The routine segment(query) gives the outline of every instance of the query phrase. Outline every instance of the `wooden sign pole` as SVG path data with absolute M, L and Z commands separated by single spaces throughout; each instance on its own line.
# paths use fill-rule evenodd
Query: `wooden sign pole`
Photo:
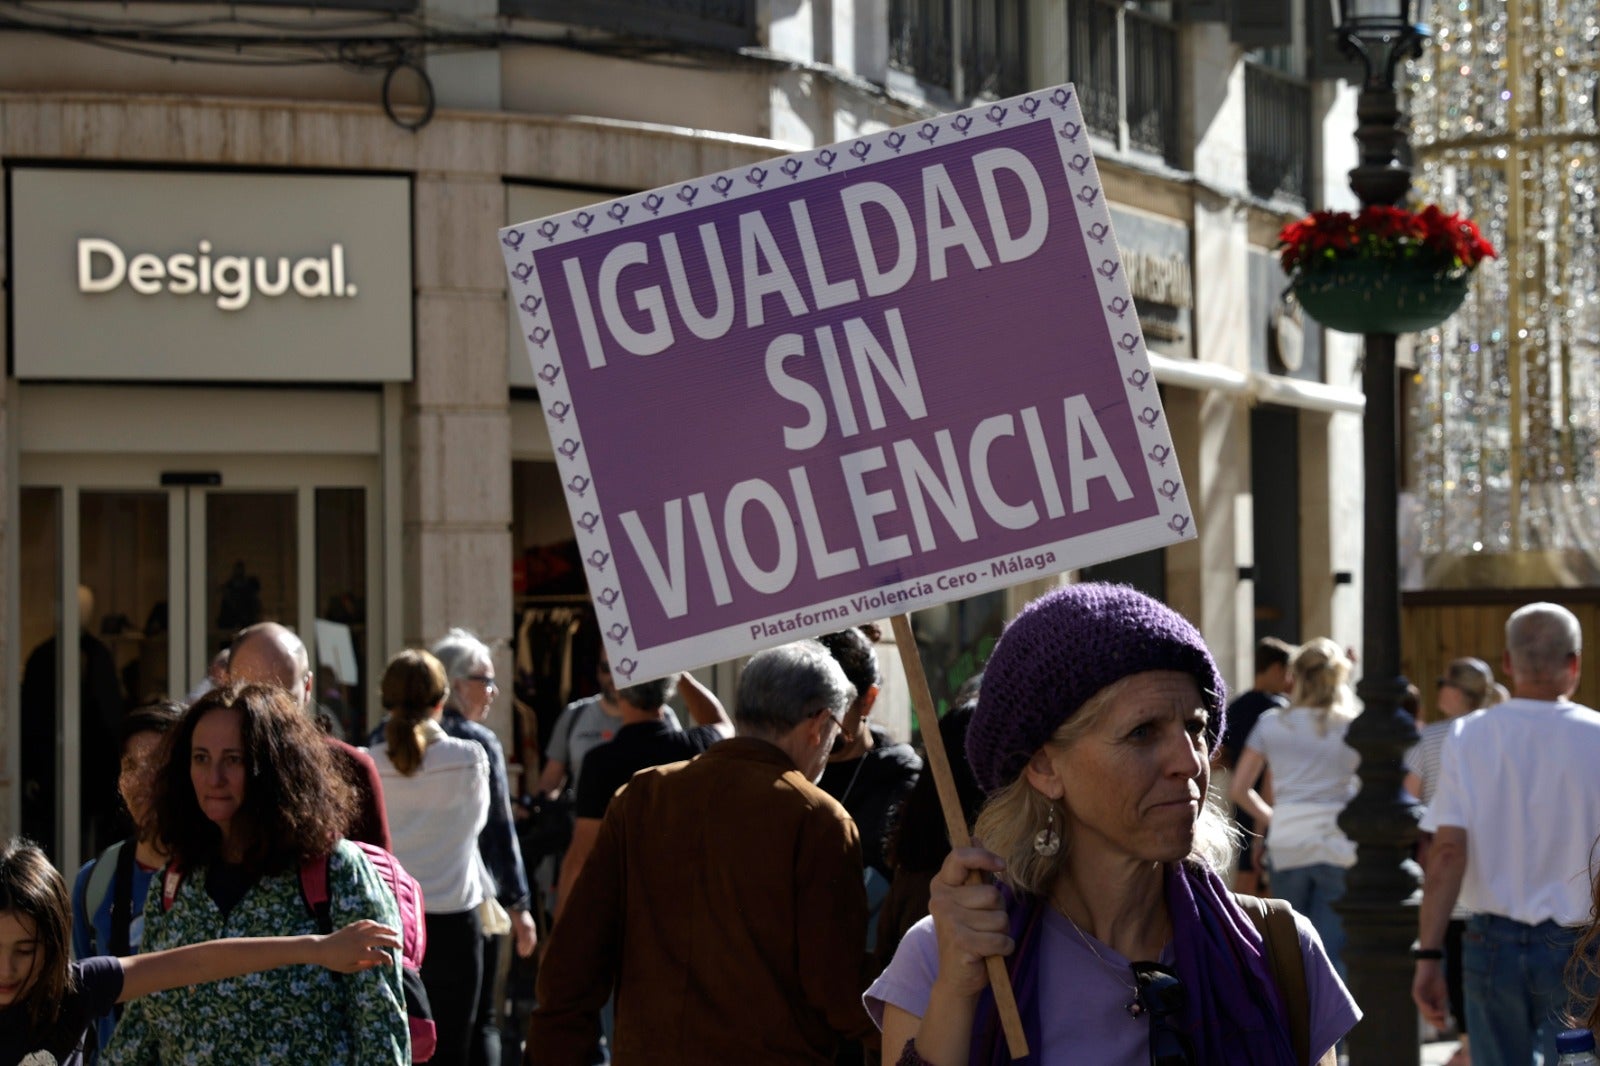
M 951 844 L 955 849 L 970 846 L 969 833 L 939 728 L 938 718 L 908 615 L 899 614 L 892 617 L 892 625 L 926 752 L 925 769 L 933 773 Z M 1021 1059 L 1030 1053 L 1003 956 L 988 956 L 984 962 L 1012 1059 Z M 979 871 L 971 871 L 968 883 L 981 883 L 983 874 Z

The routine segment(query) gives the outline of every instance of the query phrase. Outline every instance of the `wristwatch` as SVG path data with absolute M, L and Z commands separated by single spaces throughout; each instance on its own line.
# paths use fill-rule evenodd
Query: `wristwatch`
M 1412 947 L 1411 952 L 1412 958 L 1419 961 L 1440 960 L 1444 959 L 1444 953 L 1442 949 L 1432 948 Z

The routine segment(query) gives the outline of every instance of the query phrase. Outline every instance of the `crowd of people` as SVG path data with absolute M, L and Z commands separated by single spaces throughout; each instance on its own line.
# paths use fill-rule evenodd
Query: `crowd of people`
M 1421 693 L 1412 685 L 1401 707 L 1419 719 L 1420 740 L 1404 757 L 1404 787 L 1421 811 L 1417 859 L 1424 871 L 1412 996 L 1426 1024 L 1460 1038 L 1448 1066 L 1555 1063 L 1557 1036 L 1565 1025 L 1597 1023 L 1595 962 L 1600 896 L 1594 860 L 1600 827 L 1600 782 L 1590 769 L 1600 754 L 1600 714 L 1573 701 L 1581 673 L 1582 635 L 1577 618 L 1560 605 L 1534 602 L 1512 613 L 1507 623 L 1501 664 L 1509 689 L 1485 660 L 1469 656 L 1451 660 L 1434 687 L 1433 721 L 1426 721 Z M 1324 637 L 1296 649 L 1270 638 L 1257 644 L 1255 684 L 1232 704 L 1219 762 L 1227 771 L 1237 822 L 1254 841 L 1241 855 L 1235 882 L 1286 900 L 1310 919 L 1340 973 L 1343 932 L 1338 907 L 1356 851 L 1338 826 L 1338 816 L 1356 792 L 1357 754 L 1343 740 L 1357 707 L 1348 684 L 1353 658 Z
M 303 1063 L 592 1066 L 599 1063 L 1004 1063 L 1013 1057 L 986 959 L 1003 956 L 1032 1062 L 1329 1065 L 1362 1012 L 1344 984 L 1339 903 L 1355 851 L 1337 824 L 1355 789 L 1353 657 L 1331 639 L 1259 644 L 1253 687 L 1229 703 L 1219 667 L 1194 625 L 1160 602 L 1124 586 L 1086 583 L 1060 587 L 1025 607 L 939 724 L 970 846 L 952 847 L 933 772 L 871 719 L 883 685 L 875 626 L 854 628 L 758 653 L 744 664 L 732 713 L 688 673 L 618 688 L 601 660 L 598 696 L 570 705 L 555 725 L 543 768 L 527 768 L 541 801 L 571 815 L 570 839 L 542 879 L 525 865 L 503 749 L 484 721 L 498 689 L 491 649 L 465 630 L 391 658 L 380 684 L 386 720 L 357 748 L 317 728 L 304 645 L 285 627 L 263 622 L 239 633 L 215 676 L 183 703 L 154 703 L 124 716 L 116 784 L 135 831 L 83 867 L 71 889 L 38 849 L 20 840 L 0 849 L 0 1061 L 35 1064 Z M 1414 997 L 1425 1020 L 1462 1033 L 1458 1064 L 1554 1063 L 1554 1034 L 1569 1023 L 1595 1025 L 1600 892 L 1589 863 L 1600 824 L 1600 714 L 1575 703 L 1582 633 L 1564 608 L 1534 603 L 1507 623 L 1503 689 L 1484 660 L 1456 659 L 1437 683 L 1435 721 L 1406 760 L 1406 785 L 1426 807 Z M 505 1026 L 507 956 L 538 955 L 535 1006 L 525 1028 Z

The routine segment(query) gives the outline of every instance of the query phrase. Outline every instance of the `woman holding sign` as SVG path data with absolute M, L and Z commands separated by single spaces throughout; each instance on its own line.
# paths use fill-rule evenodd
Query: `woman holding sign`
M 973 835 L 985 845 L 952 851 L 932 885 L 931 916 L 913 928 L 866 1000 L 883 1029 L 885 1062 L 997 1064 L 1010 1061 L 983 959 L 1004 954 L 1033 1059 L 1040 1063 L 1144 1063 L 1166 1066 L 1290 1066 L 1323 1061 L 1360 1014 L 1329 962 L 1313 928 L 1297 914 L 1229 893 L 1218 871 L 1227 869 L 1233 843 L 1228 819 L 1208 797 L 1210 750 L 1222 728 L 1225 687 L 1199 633 L 1173 610 L 1127 587 L 1087 584 L 1061 588 L 1032 603 L 1008 626 L 989 661 L 966 747 L 976 778 L 988 795 Z M 997 883 L 966 883 L 973 873 L 993 874 Z

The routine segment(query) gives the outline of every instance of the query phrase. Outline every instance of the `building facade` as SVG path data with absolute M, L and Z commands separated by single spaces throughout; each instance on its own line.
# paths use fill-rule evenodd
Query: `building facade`
M 251 620 L 277 618 L 311 638 L 319 696 L 353 737 L 379 720 L 374 680 L 393 651 L 463 625 L 495 644 L 503 691 L 492 722 L 510 742 L 545 727 L 568 696 L 592 689 L 597 642 L 529 362 L 490 237 L 499 226 L 884 128 L 977 100 L 1071 80 L 1078 85 L 1200 536 L 1164 552 L 1089 569 L 1156 592 L 1199 622 L 1233 685 L 1245 683 L 1257 634 L 1360 640 L 1360 400 L 1352 345 L 1298 316 L 1271 253 L 1278 227 L 1308 207 L 1343 199 L 1354 109 L 1332 66 L 1305 68 L 1322 4 L 1259 18 L 1250 5 L 952 0 L 564 2 L 553 0 L 348 0 L 328 6 L 51 2 L 6 12 L 0 26 L 0 163 L 5 169 L 5 379 L 0 388 L 0 595 L 6 684 L 0 790 L 6 824 L 48 838 L 63 865 L 100 843 L 87 817 L 97 746 L 127 701 L 191 689 L 226 635 Z M 915 620 L 923 656 L 942 699 L 977 669 L 1005 619 L 1039 584 L 921 613 Z M 908 729 L 905 694 L 889 647 L 891 720 Z M 729 696 L 734 672 L 725 664 L 705 676 Z M 683 432 L 716 411 L 685 411 Z M 78 669 L 61 651 L 78 633 Z

